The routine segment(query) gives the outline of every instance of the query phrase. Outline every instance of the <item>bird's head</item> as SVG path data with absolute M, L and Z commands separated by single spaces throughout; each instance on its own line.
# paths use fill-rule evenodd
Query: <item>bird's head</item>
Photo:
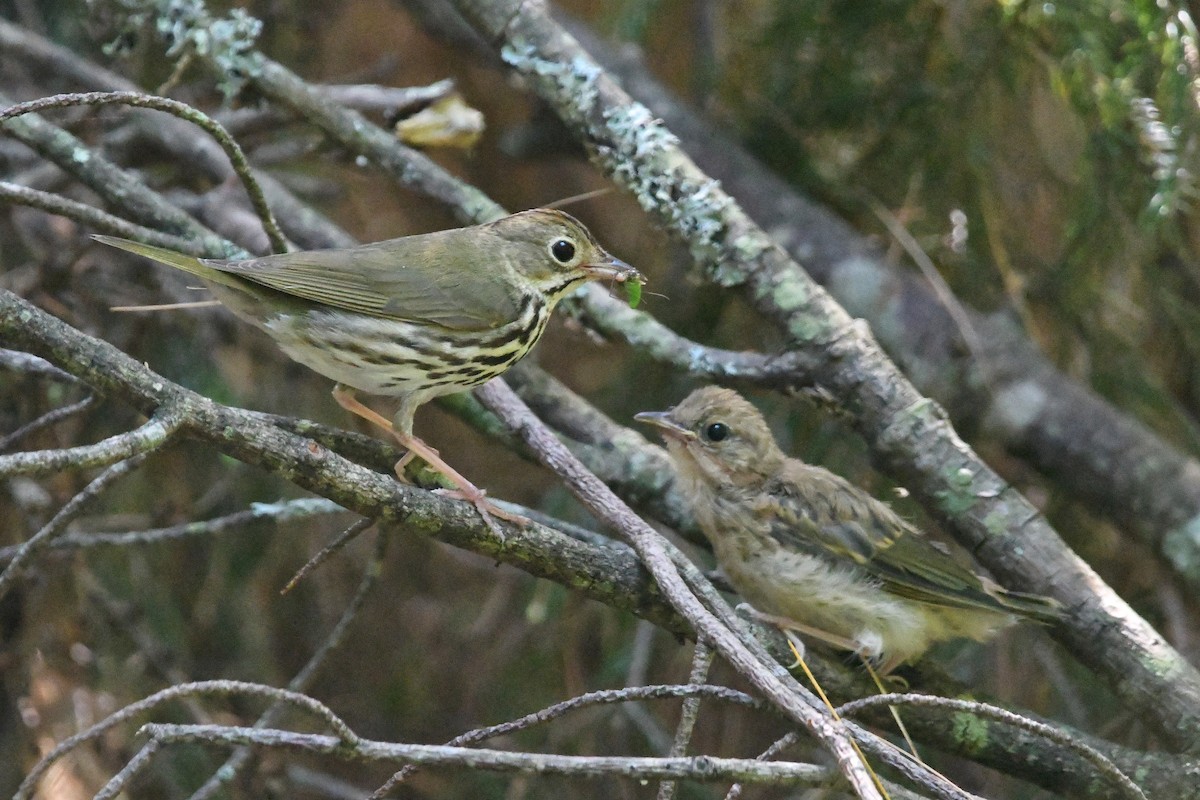
M 757 409 L 733 390 L 719 387 L 705 387 L 696 390 L 668 412 L 640 412 L 635 419 L 658 427 L 679 470 L 686 477 L 712 486 L 731 485 L 738 487 L 751 486 L 778 474 L 786 458 L 776 443 L 764 419 Z
M 590 280 L 609 280 L 621 283 L 632 280 L 644 284 L 644 278 L 636 269 L 608 253 L 594 238 L 583 224 L 570 215 L 554 209 L 532 209 L 502 218 L 485 226 L 510 249 L 509 261 L 518 272 L 546 295 L 551 306 L 576 287 Z

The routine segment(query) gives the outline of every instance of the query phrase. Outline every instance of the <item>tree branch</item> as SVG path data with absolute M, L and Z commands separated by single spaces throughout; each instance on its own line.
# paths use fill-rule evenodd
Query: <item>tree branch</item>
M 0 342 L 41 356 L 107 394 L 147 413 L 164 407 L 183 418 L 181 432 L 198 439 L 235 458 L 270 469 L 307 490 L 320 494 L 363 516 L 396 522 L 454 545 L 501 560 L 532 574 L 554 580 L 610 605 L 637 614 L 679 634 L 688 630 L 686 626 L 663 602 L 633 555 L 622 547 L 597 548 L 536 524 L 524 529 L 509 528 L 504 543 L 497 540 L 468 505 L 396 482 L 394 477 L 359 466 L 305 436 L 292 434 L 262 420 L 262 415 L 222 406 L 168 381 L 104 342 L 92 339 L 6 291 L 0 290 Z
M 671 133 L 643 106 L 634 102 L 548 14 L 541 3 L 511 1 L 455 0 L 460 12 L 499 50 L 503 59 L 556 111 L 583 142 L 598 165 L 635 196 L 641 205 L 684 242 L 712 280 L 722 286 L 741 286 L 759 311 L 779 324 L 791 339 L 791 349 L 811 361 L 814 381 L 832 393 L 847 410 L 883 465 L 943 520 L 958 539 L 1009 585 L 1057 597 L 1072 614 L 1071 624 L 1056 627 L 1055 634 L 1105 679 L 1126 705 L 1180 749 L 1200 748 L 1200 675 L 1064 544 L 1038 511 L 982 462 L 956 434 L 937 405 L 921 396 L 880 350 L 869 334 L 767 236 L 717 184 L 694 164 Z
M 877 338 L 918 387 L 944 405 L 959 429 L 971 430 L 981 426 L 1064 487 L 1088 508 L 1108 515 L 1124 529 L 1137 533 L 1194 589 L 1200 585 L 1200 463 L 1142 423 L 1055 368 L 1006 313 L 984 314 L 961 304 L 969 327 L 977 332 L 977 352 L 967 352 L 950 310 L 917 274 L 896 269 L 867 238 L 834 213 L 803 195 L 671 94 L 649 74 L 640 58 L 595 36 L 585 25 L 564 16 L 564 25 L 603 66 L 679 138 L 684 149 L 735 198 L 747 213 L 852 315 L 868 319 Z

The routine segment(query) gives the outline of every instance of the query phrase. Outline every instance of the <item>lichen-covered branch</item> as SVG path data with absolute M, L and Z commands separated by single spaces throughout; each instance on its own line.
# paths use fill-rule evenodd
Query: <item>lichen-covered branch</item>
M 880 797 L 860 754 L 851 748 L 851 742 L 844 729 L 823 714 L 815 698 L 775 665 L 761 662 L 745 644 L 693 595 L 674 565 L 660 536 L 634 513 L 602 482 L 583 467 L 502 381 L 493 381 L 476 391 L 481 400 L 537 452 L 539 459 L 561 476 L 576 495 L 590 510 L 623 533 L 673 607 L 696 627 L 697 633 L 791 718 L 809 729 L 836 756 L 840 770 L 860 798 Z
M 220 405 L 173 384 L 104 342 L 92 339 L 6 291 L 0 290 L 0 342 L 43 357 L 108 395 L 148 412 L 166 406 L 174 417 L 182 420 L 180 432 L 203 441 L 236 458 L 271 469 L 297 484 L 362 515 L 398 523 L 460 547 L 494 557 L 540 577 L 549 578 L 617 607 L 642 615 L 670 630 L 683 633 L 688 628 L 664 605 L 634 556 L 623 548 L 597 548 L 538 525 L 510 530 L 504 542 L 497 540 L 470 507 L 396 482 L 394 478 L 355 464 L 309 438 L 288 432 L 262 420 L 259 415 Z
M 1091 667 L 1103 675 L 1131 711 L 1137 712 L 1178 748 L 1200 748 L 1200 675 L 1065 545 L 1037 510 L 983 463 L 957 435 L 936 404 L 921 396 L 883 353 L 864 326 L 860 326 L 773 241 L 712 178 L 699 169 L 679 145 L 678 139 L 644 106 L 633 101 L 537 2 L 457 0 L 459 10 L 583 141 L 596 163 L 632 194 L 644 208 L 685 243 L 712 281 L 723 286 L 740 286 L 759 310 L 785 330 L 794 351 L 807 355 L 815 382 L 833 394 L 851 415 L 881 463 L 929 507 L 981 561 L 1012 586 L 1057 596 L 1075 617 L 1055 633 Z
M 265 232 L 276 253 L 287 250 L 287 243 L 277 224 L 260 188 L 254 178 L 241 147 L 219 123 L 194 107 L 176 100 L 133 91 L 129 92 L 90 92 L 44 97 L 0 109 L 0 121 L 15 118 L 24 114 L 55 108 L 63 108 L 75 105 L 101 106 L 117 104 L 158 110 L 188 121 L 206 131 L 222 149 L 229 160 L 234 171 L 243 182 L 250 200 L 261 221 Z
M 397 454 L 385 443 L 307 422 L 217 406 L 166 382 L 164 393 L 153 389 L 142 366 L 93 348 L 94 341 L 40 327 L 45 320 L 36 317 L 35 331 L 17 331 L 7 297 L 0 300 L 0 338 L 47 355 L 110 392 L 110 396 L 149 413 L 167 407 L 186 409 L 190 420 L 185 433 L 247 462 L 265 466 L 360 513 L 379 515 L 436 532 L 441 538 L 563 583 L 618 608 L 634 609 L 673 632 L 688 634 L 691 629 L 663 602 L 628 550 L 567 542 L 539 527 L 513 532 L 501 547 L 458 505 L 394 483 L 388 474 Z M 631 432 L 607 420 L 576 396 L 554 390 L 539 369 L 526 369 L 521 381 L 526 399 L 561 430 L 579 439 L 576 449 L 611 483 L 652 507 L 654 515 L 686 530 L 689 518 L 675 496 L 661 490 L 670 480 L 661 451 Z M 310 87 L 276 65 L 246 75 L 263 94 L 304 115 L 314 113 L 317 126 L 346 149 L 384 162 L 396 179 L 453 203 L 463 219 L 499 213 L 492 202 L 457 182 L 428 159 L 402 147 L 378 129 L 333 105 L 311 106 Z M 665 361 L 724 380 L 760 380 L 767 385 L 790 386 L 797 378 L 806 383 L 830 368 L 828 355 L 817 348 L 796 348 L 777 358 L 704 348 L 672 334 L 652 318 L 594 296 L 587 303 L 597 327 L 623 331 L 637 347 Z M 997 726 L 983 738 L 945 731 L 944 718 L 925 716 L 927 739 L 1005 769 L 1051 758 L 1072 759 L 1051 743 L 1025 742 L 1023 749 L 1006 750 Z M 127 126 L 139 142 L 152 141 L 187 160 L 208 180 L 219 182 L 229 177 L 228 162 L 210 142 L 170 119 L 144 123 L 134 111 Z M 293 203 L 280 219 L 290 235 L 309 246 L 350 244 L 350 238 L 284 192 L 271 196 L 272 203 Z M 0 21 L 0 51 L 32 53 L 64 65 L 63 72 L 98 85 L 121 80 L 54 52 L 43 52 L 26 37 L 17 45 L 8 24 Z M 1082 786 L 1097 776 L 1084 763 L 1071 786 Z M 702 187 L 706 198 L 719 198 L 719 187 L 708 181 Z M 734 258 L 724 275 L 737 280 Z M 697 253 L 712 255 L 707 244 Z M 50 546 L 69 541 L 55 537 Z M 746 255 L 761 255 L 751 246 Z M 1037 779 L 1049 785 L 1044 772 Z
M 210 232 L 190 217 L 166 203 L 153 191 L 107 159 L 99 155 L 73 135 L 34 114 L 30 114 L 3 121 L 0 126 L 5 132 L 33 149 L 68 173 L 73 175 L 99 195 L 137 221 L 147 226 L 187 235 L 215 248 L 222 244 Z M 0 107 L 13 105 L 10 99 L 0 93 Z
M 113 92 L 133 92 L 141 88 L 123 77 L 92 62 L 67 49 L 6 20 L 0 19 L 0 52 L 49 74 L 73 81 L 79 89 L 100 89 Z M 235 179 L 233 167 L 221 148 L 210 138 L 196 135 L 196 129 L 185 121 L 148 112 L 133 111 L 129 116 L 140 137 L 169 152 L 211 181 L 218 184 Z M 324 217 L 301 203 L 274 178 L 255 169 L 253 174 L 288 235 L 308 248 L 350 246 L 352 240 Z M 115 230 L 109 232 L 129 238 L 137 235 L 132 229 L 128 232 Z M 142 239 L 151 243 L 178 249 L 178 244 Z
M 964 307 L 977 350 L 962 348 L 961 331 L 927 283 L 914 273 L 896 270 L 864 236 L 831 211 L 806 197 L 751 156 L 739 144 L 683 105 L 649 74 L 641 60 L 593 35 L 583 24 L 567 22 L 567 26 L 635 99 L 643 103 L 666 124 L 701 168 L 718 180 L 756 222 L 840 302 L 850 314 L 868 319 L 877 338 L 918 387 L 942 403 L 961 430 L 980 426 L 1060 483 L 1076 497 L 1144 538 L 1193 588 L 1200 587 L 1200 464 L 1145 425 L 1056 369 L 1005 313 L 986 315 Z

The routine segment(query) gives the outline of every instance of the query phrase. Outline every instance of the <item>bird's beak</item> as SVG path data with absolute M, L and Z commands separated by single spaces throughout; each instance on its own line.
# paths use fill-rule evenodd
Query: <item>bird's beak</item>
M 671 418 L 669 412 L 640 412 L 634 415 L 634 420 L 653 425 L 659 428 L 664 437 L 685 441 L 695 438 L 695 434 L 690 430 L 681 426 Z
M 634 281 L 640 284 L 645 284 L 645 279 L 638 270 L 619 259 L 611 256 L 603 260 L 595 263 L 581 265 L 583 269 L 590 277 L 603 280 L 608 279 L 620 283 Z

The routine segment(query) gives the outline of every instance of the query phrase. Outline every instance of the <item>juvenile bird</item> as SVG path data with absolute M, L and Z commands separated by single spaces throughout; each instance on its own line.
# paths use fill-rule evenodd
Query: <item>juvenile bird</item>
M 202 259 L 116 237 L 94 236 L 98 241 L 165 263 L 203 279 L 216 297 L 237 315 L 268 333 L 290 358 L 337 382 L 333 397 L 344 408 L 389 431 L 409 453 L 396 465 L 399 478 L 407 461 L 416 454 L 458 486 L 456 494 L 474 504 L 491 527 L 498 531 L 490 515 L 514 519 L 487 502 L 483 492 L 445 463 L 435 450 L 411 433 L 415 409 L 431 399 L 480 385 L 510 368 L 536 344 L 557 301 L 578 286 L 593 279 L 643 282 L 639 272 L 605 251 L 578 220 L 558 210 L 534 209 L 475 226 L 404 237 L 351 248 L 295 252 L 241 260 Z M 399 408 L 391 422 L 355 399 L 355 390 L 401 398 Z
M 964 567 L 886 505 L 835 474 L 783 454 L 758 410 L 734 391 L 716 386 L 698 389 L 668 412 L 640 412 L 635 418 L 659 427 L 678 471 L 679 484 L 730 583 L 766 621 L 859 654 L 878 663 L 883 674 L 920 655 L 933 643 L 958 636 L 982 640 L 1023 616 L 1048 623 L 1061 617 L 1059 603 L 1049 598 L 1009 591 Z

